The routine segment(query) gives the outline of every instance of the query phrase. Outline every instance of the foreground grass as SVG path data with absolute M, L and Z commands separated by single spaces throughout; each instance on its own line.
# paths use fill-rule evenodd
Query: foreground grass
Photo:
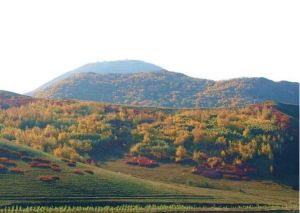
M 213 212 L 230 212 L 234 211 L 245 212 L 258 212 L 263 211 L 263 208 L 252 206 L 237 206 L 233 208 L 221 207 L 223 208 L 217 207 L 212 207 L 208 208 L 202 207 L 197 207 L 189 205 L 147 205 L 143 206 L 139 205 L 122 205 L 118 206 L 88 206 L 84 207 L 80 206 L 63 206 L 57 207 L 35 206 L 26 207 L 16 206 L 9 207 L 2 209 L 0 209 L 0 213 L 14 213 L 18 212 L 23 213 L 21 212 L 28 213 L 37 213 L 41 212 L 46 213 L 65 213 L 69 212 L 76 213 L 81 213 L 104 212 L 116 212 L 120 213 L 125 212 L 123 213 L 133 212 L 131 213 L 138 212 L 208 212 L 206 211 Z M 279 210 L 275 210 L 273 211 L 269 209 L 269 212 L 297 212 L 295 211 L 287 209 L 289 208 L 283 209 Z

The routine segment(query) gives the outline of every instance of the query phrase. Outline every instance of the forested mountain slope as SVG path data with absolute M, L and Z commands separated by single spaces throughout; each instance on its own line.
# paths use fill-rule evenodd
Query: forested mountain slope
M 206 107 L 215 107 L 244 106 L 269 100 L 286 103 L 298 104 L 299 100 L 299 84 L 285 81 L 277 82 L 272 81 L 265 78 L 242 78 L 220 81 L 214 81 L 210 80 L 193 78 L 180 73 L 165 71 L 158 71 L 156 72 L 145 72 L 121 74 L 119 73 L 112 73 L 102 74 L 89 72 L 87 73 L 78 73 L 52 83 L 41 89 L 35 91 L 32 95 L 40 98 L 63 99 L 69 99 L 88 100 L 138 106 L 154 106 L 183 108 Z
M 289 174 L 298 176 L 299 120 L 296 116 L 298 112 L 298 107 L 289 105 L 277 104 L 270 102 L 238 108 L 202 109 L 191 109 L 175 110 L 169 109 L 128 107 L 90 102 L 43 100 L 34 99 L 34 101 L 24 103 L 20 106 L 15 106 L 0 110 L 0 137 L 43 151 L 54 154 L 56 156 L 84 162 L 88 159 L 102 160 L 117 156 L 122 157 L 126 152 L 134 155 L 147 156 L 158 161 L 180 162 L 186 160 L 193 161 L 194 165 L 201 163 L 204 159 L 211 160 L 217 159 L 225 165 L 236 165 L 247 163 L 258 166 L 258 175 L 266 177 L 273 175 Z

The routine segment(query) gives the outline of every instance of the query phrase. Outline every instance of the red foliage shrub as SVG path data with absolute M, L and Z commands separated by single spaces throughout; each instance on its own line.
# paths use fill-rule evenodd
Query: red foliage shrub
M 74 174 L 83 175 L 84 175 L 84 172 L 79 169 L 75 169 L 73 172 Z
M 36 161 L 29 163 L 30 167 L 43 168 L 47 169 L 52 167 L 48 164 L 41 163 L 39 162 L 34 162 Z
M 51 161 L 46 159 L 40 158 L 33 158 L 34 161 L 42 163 L 49 164 L 51 163 Z
M 5 166 L 1 164 L 0 165 L 0 173 L 6 173 L 8 170 L 9 169 Z
M 52 167 L 51 169 L 56 172 L 61 172 L 63 170 L 61 168 L 57 167 Z
M 89 174 L 93 174 L 95 173 L 91 170 L 87 169 L 83 171 L 87 173 Z
M 127 164 L 136 165 L 147 167 L 154 167 L 159 166 L 159 163 L 146 157 L 135 157 L 128 159 L 126 162 Z
M 0 157 L 0 163 L 6 166 L 16 166 L 16 163 L 8 158 L 6 157 Z
M 39 176 L 39 180 L 45 182 L 56 182 L 54 181 L 59 180 L 59 177 L 57 176 L 49 176 L 45 175 L 47 176 Z
M 13 168 L 9 170 L 11 171 L 10 172 L 14 174 L 24 174 L 25 171 L 27 171 L 21 168 Z
M 0 157 L 0 163 L 4 162 L 8 162 L 10 160 L 6 157 Z

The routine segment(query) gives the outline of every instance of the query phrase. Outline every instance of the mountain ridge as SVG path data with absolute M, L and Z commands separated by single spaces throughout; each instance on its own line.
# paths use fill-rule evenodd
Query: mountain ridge
M 261 77 L 250 78 L 246 77 L 227 80 L 216 81 L 198 78 L 193 78 L 181 73 L 171 72 L 166 70 L 162 70 L 157 72 L 143 72 L 122 74 L 116 73 L 100 74 L 89 72 L 75 74 L 46 87 L 45 89 L 39 90 L 32 94 L 35 97 L 44 98 L 89 100 L 93 101 L 108 102 L 119 104 L 136 105 L 140 106 L 173 107 L 177 108 L 210 107 L 243 106 L 269 100 L 286 103 L 298 104 L 299 100 L 299 84 L 295 82 L 281 81 L 277 82 Z

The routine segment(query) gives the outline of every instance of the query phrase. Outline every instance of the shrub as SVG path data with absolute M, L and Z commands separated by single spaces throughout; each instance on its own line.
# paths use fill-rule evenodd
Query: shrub
M 87 173 L 89 174 L 93 174 L 95 173 L 91 170 L 87 169 L 83 171 Z
M 15 167 L 16 166 L 16 162 L 8 159 L 4 160 L 6 158 L 3 158 L 0 162 L 2 164 L 9 167 Z
M 43 168 L 48 169 L 46 168 L 50 168 L 52 167 L 48 164 L 37 162 L 34 161 L 34 162 L 29 163 L 30 167 Z
M 73 167 L 77 166 L 76 165 L 76 161 L 74 161 L 67 159 L 62 159 L 62 161 L 66 162 L 68 166 Z
M 21 168 L 13 168 L 9 170 L 11 171 L 10 172 L 14 174 L 24 174 L 25 170 Z
M 6 162 L 10 160 L 6 157 L 0 157 L 0 163 Z
M 6 173 L 8 170 L 9 169 L 5 166 L 1 164 L 0 165 L 0 173 Z
M 51 161 L 46 159 L 40 158 L 33 158 L 34 161 L 42 163 L 49 164 L 51 163 Z
M 57 167 L 52 167 L 51 169 L 56 172 L 61 172 L 63 170 L 61 168 Z
M 48 183 L 52 182 L 56 182 L 54 181 L 59 180 L 59 177 L 57 176 L 49 176 L 45 175 L 47 176 L 39 176 L 38 180 L 39 179 L 41 181 L 46 182 L 50 182 Z
M 159 166 L 159 163 L 146 157 L 134 157 L 129 159 L 125 162 L 128 164 L 133 165 L 137 165 L 147 167 L 155 167 Z
M 83 175 L 84 175 L 84 172 L 79 169 L 75 169 L 73 172 L 74 174 Z

